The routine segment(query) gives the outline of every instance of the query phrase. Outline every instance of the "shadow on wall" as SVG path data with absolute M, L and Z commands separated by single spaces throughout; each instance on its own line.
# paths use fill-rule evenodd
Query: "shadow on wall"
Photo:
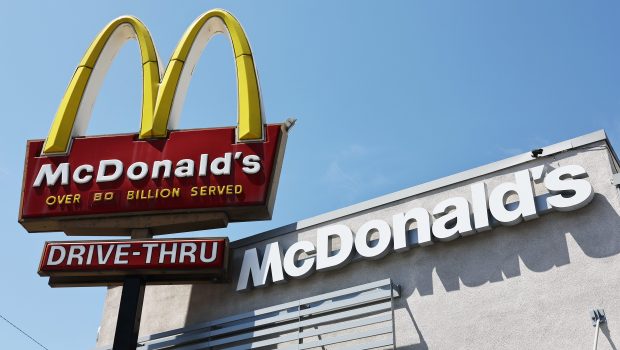
M 403 346 L 398 347 L 397 349 L 402 350 L 427 350 L 428 346 L 424 337 L 421 332 L 408 303 L 404 303 L 404 307 L 408 313 L 417 334 L 417 339 L 418 337 L 420 343 Z
M 611 338 L 609 329 L 607 325 L 608 324 L 603 324 L 600 329 L 600 330 L 603 334 L 605 338 L 609 344 L 611 349 L 613 350 L 617 350 L 617 348 L 615 344 Z M 602 343 L 600 338 L 598 342 Z
M 447 292 L 458 291 L 462 284 L 468 287 L 480 286 L 488 282 L 496 283 L 521 275 L 521 265 L 533 272 L 543 272 L 571 263 L 569 252 L 569 240 L 573 240 L 585 256 L 592 258 L 604 258 L 620 254 L 620 217 L 604 196 L 597 194 L 591 204 L 577 212 L 562 213 L 558 212 L 545 215 L 528 223 L 522 223 L 515 227 L 501 227 L 451 242 L 441 243 L 403 253 L 417 255 L 413 260 L 411 268 L 405 272 L 400 269 L 395 269 L 396 273 L 390 275 L 395 283 L 402 283 L 401 287 L 402 297 L 396 301 L 395 308 L 406 310 L 417 334 L 418 343 L 397 348 L 404 350 L 429 349 L 420 330 L 407 300 L 417 290 L 421 299 L 432 294 L 437 286 L 433 286 L 433 269 Z M 604 324 L 600 329 L 605 338 L 600 337 L 599 344 L 608 343 L 611 349 L 618 349 L 611 338 L 608 326 Z M 388 258 L 388 260 L 398 260 L 399 254 Z
M 406 300 L 416 289 L 421 296 L 433 295 L 432 273 L 434 269 L 446 292 L 460 290 L 461 283 L 468 287 L 476 287 L 488 282 L 495 283 L 521 275 L 520 260 L 527 269 L 536 272 L 544 272 L 570 263 L 567 238 L 569 234 L 586 256 L 593 258 L 604 258 L 620 253 L 620 218 L 611 205 L 604 196 L 597 194 L 591 203 L 577 212 L 564 213 L 560 212 L 551 213 L 529 222 L 512 227 L 497 227 L 492 230 L 456 240 L 452 242 L 440 242 L 430 246 L 415 248 L 407 252 L 393 254 L 386 260 L 398 260 L 402 254 L 418 255 L 413 258 L 411 269 L 395 269 L 390 275 L 396 283 L 403 283 L 402 292 Z

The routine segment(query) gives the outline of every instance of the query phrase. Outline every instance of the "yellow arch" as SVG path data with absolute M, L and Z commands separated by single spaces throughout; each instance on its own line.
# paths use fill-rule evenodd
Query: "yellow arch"
M 43 154 L 62 154 L 68 152 L 71 137 L 82 135 L 90 118 L 90 112 L 100 85 L 110 63 L 120 48 L 127 40 L 134 38 L 138 40 L 142 59 L 143 79 L 143 99 L 140 138 L 166 137 L 168 129 L 174 128 L 180 113 L 193 68 L 210 38 L 217 33 L 228 33 L 234 50 L 238 84 L 238 117 L 237 138 L 241 141 L 259 140 L 263 138 L 263 118 L 258 81 L 251 51 L 247 38 L 239 22 L 229 12 L 219 9 L 215 9 L 203 14 L 192 23 L 183 36 L 173 54 L 162 79 L 158 56 L 150 34 L 142 22 L 131 16 L 123 16 L 109 23 L 96 38 L 88 49 L 76 71 L 62 100 L 44 146 Z
M 263 138 L 263 120 L 259 86 L 251 49 L 244 31 L 237 19 L 228 12 L 220 9 L 214 9 L 198 17 L 188 28 L 179 42 L 171 58 L 163 78 L 158 95 L 157 106 L 151 130 L 142 128 L 141 137 L 159 137 L 166 134 L 166 130 L 174 126 L 179 114 L 192 71 L 202 51 L 212 36 L 218 33 L 228 33 L 233 47 L 237 75 L 238 99 L 238 121 L 237 136 L 240 141 L 259 140 Z
M 124 43 L 132 38 L 137 38 L 142 61 L 143 83 L 142 119 L 152 120 L 156 102 L 158 88 L 160 80 L 160 70 L 157 53 L 150 34 L 144 24 L 136 18 L 131 16 L 123 16 L 112 21 L 104 28 L 94 40 L 83 57 L 72 78 L 61 102 L 51 127 L 43 149 L 44 154 L 67 153 L 72 136 L 78 136 L 83 134 L 90 118 L 90 113 L 103 78 L 111 62 Z

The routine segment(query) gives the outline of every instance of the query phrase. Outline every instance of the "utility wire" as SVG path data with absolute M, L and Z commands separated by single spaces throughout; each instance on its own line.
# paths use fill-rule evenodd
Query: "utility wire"
M 11 322 L 1 314 L 0 313 L 0 318 L 1 318 L 12 326 L 23 334 L 41 347 L 46 350 L 50 350 L 35 339 L 17 326 Z

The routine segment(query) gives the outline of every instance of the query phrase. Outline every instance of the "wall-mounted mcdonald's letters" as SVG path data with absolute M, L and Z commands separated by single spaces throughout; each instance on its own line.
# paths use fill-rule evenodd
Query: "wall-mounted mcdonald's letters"
M 29 232 L 62 231 L 69 235 L 128 235 L 132 229 L 149 228 L 153 235 L 226 226 L 228 222 L 270 219 L 272 212 L 289 124 L 264 124 L 258 81 L 251 50 L 245 34 L 237 20 L 225 10 L 212 10 L 199 17 L 185 32 L 164 72 L 149 32 L 138 19 L 128 16 L 121 17 L 108 24 L 99 34 L 88 49 L 71 80 L 46 140 L 28 140 L 19 221 Z M 237 126 L 208 129 L 175 130 L 193 69 L 210 38 L 216 33 L 227 33 L 231 40 L 235 58 L 238 86 L 238 107 Z M 137 39 L 142 59 L 143 93 L 141 128 L 138 134 L 84 136 L 97 93 L 108 68 L 121 46 L 131 38 Z

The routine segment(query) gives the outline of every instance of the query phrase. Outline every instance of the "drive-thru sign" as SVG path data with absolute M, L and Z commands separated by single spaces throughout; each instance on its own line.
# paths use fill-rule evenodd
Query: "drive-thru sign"
M 39 267 L 39 276 L 50 276 L 50 285 L 57 286 L 87 285 L 91 286 L 121 283 L 125 276 L 140 274 L 149 283 L 168 282 L 218 281 L 226 278 L 228 269 L 228 238 L 201 238 L 197 239 L 151 240 L 81 241 L 46 242 Z

